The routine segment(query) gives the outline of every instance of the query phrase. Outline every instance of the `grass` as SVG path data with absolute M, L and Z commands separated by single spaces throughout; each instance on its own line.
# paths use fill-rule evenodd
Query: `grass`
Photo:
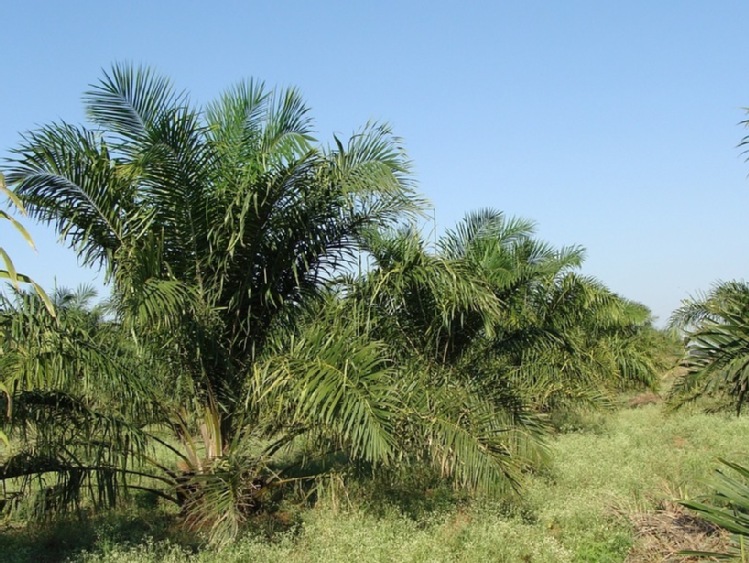
M 538 518 L 539 530 L 556 538 L 572 555 L 572 561 L 625 561 L 631 552 L 639 553 L 637 561 L 663 561 L 664 553 L 645 553 L 638 546 L 637 523 L 642 521 L 642 515 L 672 510 L 672 500 L 705 493 L 718 456 L 739 459 L 749 459 L 749 420 L 717 415 L 678 413 L 665 417 L 660 406 L 649 405 L 642 408 L 621 410 L 600 427 L 561 436 L 554 445 L 554 466 L 546 477 L 532 481 L 525 499 Z
M 371 502 L 354 504 L 350 499 L 327 493 L 315 509 L 284 515 L 286 526 L 273 519 L 222 551 L 202 546 L 195 538 L 179 537 L 168 514 L 142 508 L 87 521 L 56 524 L 57 528 L 34 527 L 0 532 L 0 560 L 12 562 L 69 560 L 91 562 L 238 562 L 242 561 L 329 562 L 358 560 L 425 562 L 457 561 L 538 562 L 627 562 L 684 561 L 673 556 L 678 549 L 717 549 L 727 538 L 703 524 L 673 502 L 677 498 L 693 497 L 705 493 L 718 456 L 741 462 L 749 459 L 749 419 L 685 411 L 667 415 L 656 401 L 633 402 L 638 408 L 624 408 L 608 415 L 583 417 L 566 425 L 569 430 L 551 440 L 553 465 L 529 477 L 522 500 L 509 501 L 459 502 L 439 490 L 430 490 L 423 498 L 422 510 L 415 509 L 414 497 L 406 503 L 388 501 L 374 507 Z

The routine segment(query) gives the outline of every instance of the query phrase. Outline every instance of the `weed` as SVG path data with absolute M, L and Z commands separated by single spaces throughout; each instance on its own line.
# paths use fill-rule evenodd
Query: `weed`
M 320 490 L 315 508 L 280 502 L 273 512 L 251 520 L 253 531 L 220 550 L 175 533 L 174 516 L 153 509 L 151 498 L 135 498 L 132 508 L 113 517 L 93 517 L 48 528 L 7 529 L 0 534 L 0 557 L 10 562 L 55 561 L 67 557 L 69 561 L 116 563 L 228 563 L 249 561 L 299 563 L 366 561 L 443 562 L 571 563 L 642 562 L 669 561 L 681 549 L 714 550 L 725 537 L 704 527 L 675 503 L 674 499 L 704 494 L 718 456 L 737 460 L 749 458 L 749 419 L 689 411 L 664 413 L 663 404 L 645 404 L 636 409 L 623 409 L 603 415 L 577 414 L 574 433 L 558 434 L 549 444 L 554 464 L 529 476 L 523 494 L 517 498 L 467 499 L 426 470 L 412 471 L 405 467 L 372 479 L 354 475 L 330 477 Z

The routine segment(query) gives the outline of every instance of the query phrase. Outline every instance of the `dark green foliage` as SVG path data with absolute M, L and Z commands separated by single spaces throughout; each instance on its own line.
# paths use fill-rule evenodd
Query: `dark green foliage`
M 685 332 L 686 352 L 681 364 L 687 371 L 674 385 L 674 399 L 680 402 L 690 401 L 706 395 L 727 399 L 739 413 L 749 394 L 749 285 L 743 282 L 727 282 L 716 285 L 708 294 L 686 301 L 673 315 L 672 324 Z

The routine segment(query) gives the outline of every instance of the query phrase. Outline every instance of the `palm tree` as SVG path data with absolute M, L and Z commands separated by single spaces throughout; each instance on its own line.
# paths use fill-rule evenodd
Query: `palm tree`
M 12 439 L 3 455 L 0 478 L 6 484 L 4 504 L 18 504 L 27 497 L 32 497 L 34 509 L 77 507 L 82 491 L 88 490 L 97 504 L 109 505 L 115 501 L 118 487 L 128 487 L 128 478 L 142 473 L 132 464 L 136 458 L 146 454 L 144 425 L 152 420 L 144 386 L 148 366 L 137 355 L 128 341 L 122 338 L 118 327 L 105 319 L 100 309 L 87 306 L 95 294 L 91 288 L 83 287 L 77 291 L 57 290 L 52 298 L 57 316 L 49 315 L 40 294 L 17 291 L 0 300 L 0 348 L 1 382 L 7 392 L 7 402 L 0 423 Z
M 654 385 L 661 366 L 657 360 L 656 347 L 648 343 L 653 331 L 648 309 L 616 296 L 597 280 L 578 274 L 584 255 L 583 249 L 575 246 L 558 249 L 535 238 L 533 222 L 508 217 L 497 211 L 484 210 L 470 214 L 453 230 L 448 232 L 438 244 L 440 255 L 460 262 L 483 282 L 500 306 L 492 331 L 465 335 L 459 347 L 470 351 L 471 373 L 478 374 L 493 388 L 509 386 L 522 395 L 534 410 L 547 412 L 563 406 L 602 401 L 621 388 Z M 479 327 L 475 320 L 463 323 L 469 326 Z
M 283 445 L 306 443 L 322 451 L 339 451 L 354 460 L 380 468 L 424 450 L 443 472 L 468 485 L 489 487 L 517 474 L 518 466 L 506 445 L 506 428 L 494 403 L 480 400 L 468 382 L 458 389 L 444 383 L 427 388 L 435 380 L 412 362 L 403 365 L 389 343 L 358 321 L 349 324 L 340 276 L 348 272 L 371 234 L 409 221 L 421 208 L 408 176 L 409 165 L 399 141 L 385 125 L 369 124 L 344 142 L 335 137 L 332 148 L 315 145 L 308 110 L 296 90 L 268 91 L 259 82 L 242 82 L 200 112 L 165 80 L 146 69 L 118 65 L 84 96 L 93 129 L 57 122 L 26 135 L 8 169 L 8 181 L 35 219 L 52 225 L 85 264 L 103 268 L 113 289 L 111 323 L 97 327 L 128 338 L 107 349 L 117 360 L 133 363 L 120 382 L 107 370 L 97 376 L 116 383 L 111 390 L 85 387 L 101 360 L 90 355 L 76 365 L 88 375 L 70 379 L 58 375 L 59 359 L 41 366 L 22 391 L 64 392 L 86 406 L 86 417 L 112 422 L 106 439 L 91 438 L 107 452 L 106 460 L 80 456 L 84 470 L 99 468 L 121 480 L 111 491 L 129 486 L 152 487 L 154 477 L 167 486 L 163 494 L 182 504 L 189 525 L 212 530 L 214 537 L 231 538 L 264 491 L 287 478 L 274 460 Z M 483 299 L 477 287 L 456 285 L 458 307 L 483 315 L 495 307 L 493 298 Z M 67 441 L 51 425 L 48 457 L 69 460 L 60 449 Z M 147 446 L 155 442 L 179 460 L 174 468 L 155 461 Z M 36 465 L 29 460 L 27 473 L 72 472 L 72 464 Z M 122 485 L 132 470 L 133 462 L 150 480 Z M 20 333 L 7 346 L 36 342 Z M 174 441 L 162 440 L 155 428 L 169 430 Z M 15 476 L 7 464 L 0 468 L 0 476 Z M 92 473 L 91 482 L 113 482 Z M 442 281 L 449 282 L 454 273 L 444 269 Z M 20 311 L 8 311 L 10 324 Z M 18 430 L 15 414 L 8 427 Z
M 410 228 L 390 233 L 370 233 L 366 247 L 374 266 L 360 276 L 349 280 L 340 305 L 346 311 L 343 315 L 359 334 L 380 342 L 396 365 L 397 377 L 391 385 L 400 416 L 393 418 L 397 436 L 410 436 L 413 444 L 400 450 L 401 463 L 430 463 L 442 474 L 455 476 L 461 484 L 473 489 L 496 490 L 519 484 L 523 469 L 534 465 L 544 458 L 543 426 L 511 390 L 500 385 L 487 386 L 473 373 L 476 363 L 466 359 L 471 343 L 492 332 L 501 313 L 501 303 L 492 293 L 489 286 L 460 261 L 429 253 L 421 236 Z
M 674 312 L 671 321 L 672 326 L 684 332 L 686 346 L 682 364 L 686 369 L 685 374 L 674 383 L 674 397 L 679 403 L 694 400 L 701 396 L 710 395 L 731 401 L 738 414 L 749 396 L 749 283 L 733 281 L 716 284 L 708 293 L 684 301 L 681 307 Z
M 85 265 L 103 267 L 112 286 L 118 322 L 141 350 L 158 349 L 166 369 L 166 385 L 177 394 L 174 402 L 189 401 L 195 411 L 209 410 L 216 425 L 211 434 L 212 442 L 205 453 L 207 458 L 220 457 L 241 429 L 247 386 L 255 362 L 262 357 L 271 332 L 292 325 L 303 304 L 317 295 L 325 281 L 355 256 L 362 232 L 393 224 L 418 211 L 419 203 L 410 186 L 409 164 L 399 142 L 385 125 L 369 124 L 344 143 L 336 138 L 332 149 L 314 145 L 309 111 L 296 90 L 266 90 L 260 82 L 239 83 L 202 111 L 192 108 L 186 95 L 176 93 L 168 81 L 147 69 L 117 65 L 83 97 L 94 129 L 56 122 L 26 135 L 7 171 L 8 181 L 34 218 L 52 225 Z
M 418 232 L 408 229 L 387 233 L 371 233 L 365 244 L 373 268 L 350 280 L 344 292 L 345 317 L 358 331 L 382 342 L 396 362 L 410 376 L 398 378 L 407 384 L 395 395 L 403 401 L 403 410 L 412 414 L 401 423 L 412 426 L 422 413 L 440 412 L 453 428 L 443 428 L 441 438 L 463 434 L 459 448 L 454 444 L 444 450 L 461 451 L 460 459 L 471 458 L 470 448 L 485 445 L 505 453 L 483 475 L 495 474 L 494 482 L 518 477 L 518 470 L 542 460 L 544 427 L 538 414 L 570 405 L 601 402 L 622 388 L 654 385 L 660 364 L 652 341 L 649 310 L 620 298 L 596 281 L 579 275 L 574 271 L 582 263 L 582 250 L 576 247 L 556 249 L 534 238 L 533 224 L 489 209 L 472 213 L 440 239 L 432 253 Z M 431 393 L 431 410 L 422 409 L 421 389 Z M 443 460 L 437 451 L 425 451 L 416 459 Z M 430 438 L 431 445 L 445 443 Z

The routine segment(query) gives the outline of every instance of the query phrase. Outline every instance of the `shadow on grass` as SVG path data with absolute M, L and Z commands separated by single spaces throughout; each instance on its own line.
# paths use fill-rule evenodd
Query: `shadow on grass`
M 43 522 L 0 524 L 0 563 L 40 563 L 78 561 L 85 551 L 98 558 L 145 544 L 167 543 L 191 554 L 209 548 L 202 535 L 185 531 L 179 516 L 173 511 L 168 513 L 159 502 L 139 502 L 135 498 L 132 505 L 108 512 L 65 517 Z M 373 473 L 369 468 L 358 468 L 339 480 L 330 479 L 322 486 L 323 498 L 318 498 L 319 490 L 313 489 L 314 481 L 305 481 L 300 489 L 279 491 L 278 498 L 268 498 L 262 510 L 248 519 L 246 533 L 263 541 L 271 542 L 280 535 L 294 535 L 303 529 L 305 516 L 320 500 L 324 506 L 331 506 L 330 494 L 350 498 L 354 501 L 350 508 L 360 509 L 376 517 L 387 518 L 396 513 L 417 522 L 429 522 L 432 516 L 459 510 L 471 500 L 428 467 L 409 467 Z M 331 483 L 343 487 L 337 492 Z
M 0 560 L 4 563 L 49 563 L 75 560 L 77 555 L 84 551 L 95 552 L 104 552 L 116 546 L 137 545 L 151 539 L 155 541 L 170 540 L 194 551 L 200 547 L 194 537 L 190 538 L 179 531 L 175 524 L 175 516 L 159 511 L 148 511 L 141 509 L 114 512 L 91 516 L 61 518 L 45 522 L 0 526 Z
M 98 556 L 104 556 L 113 551 L 120 552 L 128 548 L 148 544 L 168 543 L 187 553 L 196 553 L 208 546 L 204 535 L 186 530 L 180 516 L 174 511 L 168 511 L 153 499 L 137 498 L 127 506 L 107 512 L 62 516 L 42 522 L 25 522 L 0 523 L 0 563 L 44 563 L 78 561 L 85 552 Z M 286 533 L 301 526 L 300 511 L 272 505 L 262 512 L 252 517 L 248 522 L 247 531 L 257 536 L 270 540 L 277 534 Z

